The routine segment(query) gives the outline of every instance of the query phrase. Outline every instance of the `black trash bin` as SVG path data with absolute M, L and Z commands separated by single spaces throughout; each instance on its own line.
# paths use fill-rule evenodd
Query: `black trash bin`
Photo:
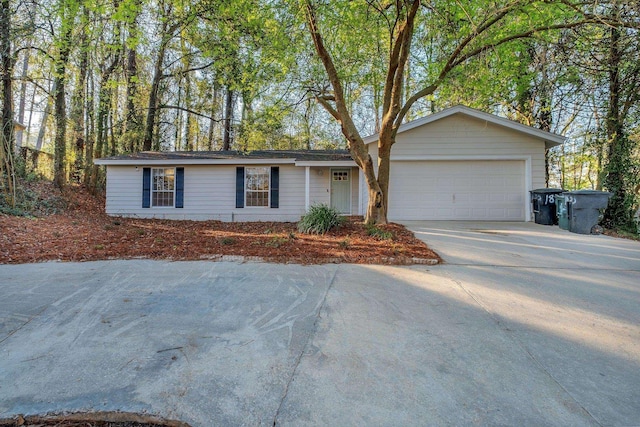
M 556 195 L 556 212 L 558 223 L 559 228 L 565 230 L 569 230 L 569 224 L 568 211 L 566 197 L 564 194 Z
M 569 222 L 569 231 L 580 234 L 594 234 L 594 228 L 598 223 L 601 210 L 607 207 L 609 198 L 611 197 L 612 193 L 594 190 L 579 190 L 563 193 L 567 202 L 567 214 Z
M 558 220 L 556 212 L 556 202 L 555 200 L 558 195 L 562 194 L 564 190 L 560 189 L 546 188 L 542 188 L 530 191 L 531 195 L 531 199 L 533 206 L 533 210 L 535 218 L 535 223 L 545 225 L 553 225 L 558 223 Z

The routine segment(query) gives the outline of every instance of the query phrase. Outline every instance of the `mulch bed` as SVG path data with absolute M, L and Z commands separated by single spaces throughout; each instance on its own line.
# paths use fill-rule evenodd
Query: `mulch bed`
M 191 427 L 187 424 L 179 421 L 167 420 L 152 416 L 137 414 L 118 412 L 97 412 L 95 413 L 79 413 L 59 415 L 43 416 L 25 416 L 19 415 L 9 419 L 0 419 L 0 427 L 89 427 Z
M 378 227 L 392 234 L 391 239 L 382 239 L 369 235 L 361 217 L 350 217 L 344 226 L 325 235 L 308 235 L 299 233 L 295 223 L 262 222 L 230 223 L 215 221 L 180 221 L 109 217 L 104 212 L 104 197 L 92 195 L 83 187 L 70 187 L 60 196 L 65 207 L 59 213 L 34 217 L 0 215 L 0 263 L 27 263 L 58 260 L 63 261 L 84 261 L 140 258 L 178 260 L 210 260 L 232 259 L 235 255 L 240 260 L 261 260 L 271 262 L 309 264 L 334 263 L 383 264 L 412 264 L 432 260 L 439 262 L 440 258 L 403 226 L 392 223 Z M 55 194 L 53 187 L 39 190 Z

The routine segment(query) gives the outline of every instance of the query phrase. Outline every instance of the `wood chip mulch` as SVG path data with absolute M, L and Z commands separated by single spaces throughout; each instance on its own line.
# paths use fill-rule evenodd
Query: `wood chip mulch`
M 393 223 L 378 227 L 393 234 L 391 239 L 380 239 L 368 234 L 361 217 L 351 217 L 342 227 L 325 235 L 308 235 L 299 233 L 295 223 L 262 222 L 240 223 L 227 223 L 216 221 L 175 221 L 109 217 L 104 212 L 104 197 L 93 195 L 81 187 L 67 188 L 61 196 L 66 206 L 61 213 L 36 217 L 19 217 L 0 214 L 0 263 L 8 264 L 50 261 L 84 261 L 140 258 L 178 260 L 248 260 L 284 263 L 313 264 L 331 263 L 394 264 L 437 263 L 441 258 L 403 226 Z
M 107 427 L 189 427 L 189 424 L 173 420 L 167 420 L 154 416 L 131 413 L 117 412 L 96 412 L 94 413 L 75 413 L 59 415 L 41 415 L 25 416 L 19 415 L 9 419 L 0 419 L 0 427 Z

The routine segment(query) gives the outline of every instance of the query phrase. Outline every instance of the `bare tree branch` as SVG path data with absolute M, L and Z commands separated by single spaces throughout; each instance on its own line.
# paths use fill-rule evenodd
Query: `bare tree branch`
M 210 116 L 201 113 L 184 107 L 172 105 L 171 105 L 162 104 L 158 106 L 158 108 L 163 109 L 174 109 L 184 111 L 188 113 L 196 115 L 218 123 L 222 122 L 224 120 L 220 119 L 215 119 Z

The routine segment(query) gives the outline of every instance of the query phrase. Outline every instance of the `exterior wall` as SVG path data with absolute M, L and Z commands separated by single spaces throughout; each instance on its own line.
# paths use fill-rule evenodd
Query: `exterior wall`
M 280 168 L 279 185 L 279 208 L 253 207 L 235 208 L 236 165 L 184 165 L 184 208 L 160 207 L 142 208 L 142 174 L 144 165 L 137 166 L 107 166 L 107 183 L 106 214 L 120 216 L 185 220 L 218 220 L 227 222 L 262 221 L 298 221 L 305 211 L 305 168 L 292 165 L 276 165 Z M 310 204 L 321 203 L 330 204 L 330 167 L 322 168 L 312 167 L 310 172 Z M 357 188 L 352 199 L 357 213 Z
M 514 130 L 462 114 L 455 114 L 398 134 L 396 142 L 391 151 L 392 164 L 391 178 L 402 171 L 398 166 L 404 160 L 461 160 L 518 159 L 525 160 L 530 176 L 525 178 L 528 190 L 545 187 L 545 146 L 543 140 Z M 365 211 L 368 198 L 366 185 L 363 180 L 360 189 L 360 195 Z M 377 143 L 369 143 L 369 152 L 377 169 Z
M 310 205 L 317 204 L 323 204 L 330 205 L 330 168 L 326 167 L 310 167 Z
M 337 167 L 333 168 L 329 167 L 311 167 L 310 172 L 310 204 L 323 204 L 330 205 L 331 201 L 331 169 L 350 169 L 351 191 L 351 210 L 350 215 L 358 215 L 359 209 L 359 168 L 355 167 Z
M 473 156 L 479 157 L 531 157 L 531 181 L 533 188 L 540 188 L 545 186 L 544 176 L 545 158 L 544 142 L 537 138 L 510 129 L 461 114 L 456 114 L 417 128 L 399 134 L 391 155 L 392 160 L 409 158 L 418 159 L 428 156 L 434 161 L 439 157 L 448 158 L 458 156 L 469 158 Z
M 357 167 L 355 168 L 351 168 L 351 173 L 350 177 L 351 181 L 351 215 L 359 215 L 359 173 L 360 169 Z

